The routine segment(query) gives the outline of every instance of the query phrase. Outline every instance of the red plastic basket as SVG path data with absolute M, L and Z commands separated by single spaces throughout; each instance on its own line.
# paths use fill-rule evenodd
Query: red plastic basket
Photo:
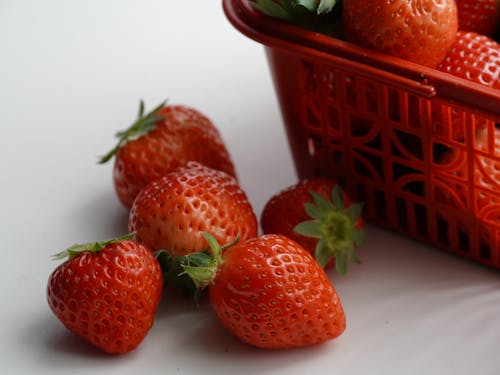
M 256 11 L 247 0 L 222 0 L 225 14 L 234 27 L 250 38 L 264 45 L 296 169 L 299 178 L 322 176 L 335 179 L 351 197 L 365 203 L 365 217 L 368 221 L 420 241 L 496 268 L 500 268 L 500 169 L 500 137 L 500 92 L 441 72 L 352 45 L 336 39 L 275 20 Z

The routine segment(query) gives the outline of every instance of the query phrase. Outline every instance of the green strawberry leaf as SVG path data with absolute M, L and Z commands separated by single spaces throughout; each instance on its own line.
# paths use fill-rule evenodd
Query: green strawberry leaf
M 201 291 L 213 282 L 219 267 L 222 262 L 222 254 L 227 248 L 236 244 L 239 240 L 239 236 L 232 242 L 222 247 L 210 233 L 203 233 L 203 234 L 210 248 L 204 252 L 187 254 L 179 259 L 179 264 L 181 268 L 181 272 L 179 274 L 181 277 L 185 275 L 189 276 L 198 291 Z
M 327 199 L 326 199 L 321 195 L 313 191 L 309 191 L 313 199 L 314 203 L 318 208 L 319 209 L 324 212 L 327 212 L 335 208 L 332 204 L 332 202 Z
M 116 136 L 119 140 L 113 149 L 99 159 L 98 163 L 103 164 L 109 161 L 118 151 L 122 145 L 131 140 L 136 139 L 148 133 L 156 128 L 156 124 L 164 118 L 157 113 L 166 105 L 166 101 L 161 103 L 148 114 L 144 115 L 144 103 L 141 99 L 140 103 L 137 120 L 128 128 L 122 131 L 117 132 Z
M 323 232 L 322 234 L 320 223 L 316 220 L 310 220 L 299 223 L 295 226 L 293 230 L 297 233 L 307 237 L 317 238 L 319 239 L 323 237 Z
M 317 244 L 315 249 L 315 253 L 314 256 L 317 262 L 324 268 L 331 258 L 331 252 L 326 242 L 322 239 L 320 239 Z
M 354 244 L 358 247 L 359 247 L 363 246 L 366 240 L 366 233 L 363 229 L 354 227 L 352 230 L 352 237 Z
M 364 203 L 354 203 L 345 209 L 345 213 L 347 214 L 350 219 L 351 222 L 354 223 L 360 219 L 364 207 Z
M 264 14 L 277 19 L 290 22 L 294 22 L 295 18 L 291 12 L 290 7 L 286 8 L 278 3 L 272 0 L 255 0 L 250 3 L 258 10 Z
M 335 185 L 330 195 L 331 200 L 326 199 L 321 195 L 313 191 L 309 191 L 312 198 L 313 202 L 304 204 L 305 211 L 312 220 L 306 220 L 296 225 L 293 229 L 295 232 L 304 236 L 318 239 L 317 245 L 315 251 L 315 259 L 324 267 L 333 257 L 337 263 L 337 258 L 341 258 L 336 268 L 343 274 L 347 271 L 347 262 L 357 263 L 361 263 L 354 250 L 364 244 L 366 237 L 365 232 L 361 226 L 358 226 L 362 217 L 363 203 L 354 203 L 345 208 L 344 194 L 339 185 Z
M 317 6 L 317 1 L 315 0 L 295 0 L 296 4 L 302 6 L 311 12 L 316 12 Z
M 320 208 L 315 205 L 311 203 L 305 203 L 304 206 L 305 211 L 309 217 L 310 217 L 317 220 L 323 220 L 325 216 L 325 211 L 320 209 Z
M 340 254 L 335 257 L 335 264 L 337 272 L 342 275 L 345 275 L 347 271 L 347 261 L 345 255 L 341 254 L 340 256 Z
M 330 13 L 337 3 L 337 0 L 321 0 L 318 5 L 317 8 L 317 14 L 323 14 Z
M 202 267 L 206 268 L 211 264 L 212 257 L 208 251 L 193 253 L 187 255 L 174 257 L 168 251 L 161 249 L 155 252 L 155 255 L 161 267 L 165 286 L 166 285 L 173 285 L 184 297 L 193 297 L 197 304 L 201 296 L 201 291 L 193 281 L 193 279 L 184 273 L 183 264 L 189 264 L 193 267 Z
M 187 264 L 182 264 L 183 272 L 180 273 L 179 276 L 188 275 L 192 280 L 197 290 L 202 290 L 208 285 L 207 280 L 212 280 L 215 275 L 213 267 L 207 266 L 194 266 Z
M 342 1 L 332 0 L 251 0 L 251 5 L 260 12 L 266 15 L 279 20 L 296 25 L 305 29 L 344 39 L 341 13 Z
M 335 185 L 332 191 L 332 195 L 331 198 L 333 203 L 333 207 L 338 210 L 342 210 L 344 207 L 344 203 L 343 196 L 341 188 L 337 185 Z
M 354 250 L 354 248 L 351 248 L 349 252 L 349 256 L 351 263 L 357 264 L 361 264 L 362 263 L 360 259 L 357 256 Z
M 128 233 L 128 234 L 121 236 L 115 238 L 81 244 L 76 244 L 60 252 L 53 255 L 52 258 L 56 260 L 75 257 L 83 252 L 98 252 L 102 250 L 107 246 L 112 243 L 116 243 L 127 240 L 133 240 L 135 233 Z

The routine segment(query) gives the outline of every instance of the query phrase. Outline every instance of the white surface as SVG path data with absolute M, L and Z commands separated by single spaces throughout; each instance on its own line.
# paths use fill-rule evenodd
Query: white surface
M 0 117 L 2 133 L 0 139 L 2 212 L 1 216 L 2 254 L 0 321 L 0 365 L 2 374 L 61 374 L 65 373 L 134 374 L 304 374 L 312 372 L 320 374 L 500 374 L 500 273 L 369 226 L 367 245 L 358 253 L 365 263 L 351 268 L 348 277 L 331 276 L 343 302 L 349 326 L 341 338 L 321 346 L 289 351 L 263 351 L 241 344 L 222 330 L 206 302 L 198 309 L 186 301 L 164 300 L 153 328 L 137 351 L 121 357 L 104 356 L 66 331 L 49 310 L 44 294 L 48 276 L 57 263 L 50 259 L 50 255 L 74 243 L 111 237 L 126 232 L 127 213 L 114 196 L 111 179 L 111 165 L 98 166 L 95 160 L 112 146 L 114 132 L 127 126 L 135 117 L 139 99 L 144 98 L 149 109 L 167 97 L 171 102 L 191 105 L 208 115 L 218 125 L 231 152 L 242 183 L 258 214 L 272 193 L 296 181 L 262 47 L 238 33 L 224 17 L 219 0 L 171 1 L 51 1 L 1 0 L 0 5 Z

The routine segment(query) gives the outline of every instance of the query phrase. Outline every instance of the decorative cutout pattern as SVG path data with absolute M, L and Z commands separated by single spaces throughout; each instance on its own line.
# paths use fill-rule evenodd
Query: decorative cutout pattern
M 296 160 L 301 160 L 302 167 L 298 171 L 301 178 L 319 175 L 336 179 L 353 198 L 366 203 L 365 213 L 367 220 L 433 245 L 498 268 L 500 263 L 500 132 L 493 120 L 473 114 L 439 99 L 426 99 L 374 79 L 345 71 L 340 67 L 318 62 L 311 62 L 286 54 L 287 63 L 298 65 L 294 95 L 300 96 L 292 102 L 299 107 L 301 132 L 305 147 L 292 149 Z M 288 110 L 285 98 L 282 105 L 283 112 Z M 275 52 L 274 58 L 280 58 L 280 53 Z

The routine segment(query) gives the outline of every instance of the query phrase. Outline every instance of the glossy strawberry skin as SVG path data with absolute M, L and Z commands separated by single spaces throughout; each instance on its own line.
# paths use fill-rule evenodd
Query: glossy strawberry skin
M 500 21 L 500 3 L 496 0 L 456 0 L 458 18 L 459 26 L 459 30 L 476 32 L 477 33 L 488 36 L 493 36 L 497 28 L 497 26 Z
M 192 160 L 198 161 L 212 168 L 222 170 L 236 177 L 236 172 L 228 151 L 217 128 L 207 117 L 195 109 L 180 105 L 166 105 L 157 114 L 164 118 L 156 124 L 156 128 L 145 135 L 127 142 L 117 151 L 113 173 L 115 189 L 120 200 L 126 207 L 130 208 L 137 194 L 149 183 L 161 177 L 176 167 L 184 164 Z
M 241 240 L 257 236 L 257 219 L 246 195 L 234 177 L 224 172 L 209 168 L 196 162 L 189 162 L 149 185 L 139 194 L 131 209 L 129 219 L 129 230 L 136 233 L 136 239 L 153 250 L 164 249 L 172 255 L 178 256 L 203 250 L 206 246 L 206 242 L 203 236 L 204 231 L 210 233 L 222 244 L 233 242 L 239 235 Z
M 446 0 L 442 1 L 432 0 L 396 0 L 392 1 L 382 0 L 344 0 L 342 13 L 344 32 L 347 40 L 353 43 L 426 66 L 434 68 L 441 61 L 454 39 L 458 26 L 457 12 L 455 0 Z
M 133 241 L 121 241 L 107 246 L 97 253 L 83 252 L 59 265 L 50 276 L 47 288 L 47 300 L 52 311 L 64 325 L 68 329 L 100 349 L 111 354 L 126 353 L 136 348 L 142 341 L 152 326 L 161 295 L 163 282 L 160 266 L 149 249 Z
M 464 78 L 474 82 L 479 83 L 485 86 L 500 89 L 500 44 L 488 37 L 477 33 L 472 32 L 458 31 L 454 42 L 442 62 L 438 65 L 438 69 L 458 77 Z
M 242 341 L 257 347 L 273 349 L 283 349 L 318 344 L 337 337 L 344 332 L 346 325 L 345 316 L 341 302 L 327 275 L 310 254 L 294 241 L 282 235 L 266 235 L 241 242 L 223 252 L 223 260 L 214 281 L 209 290 L 210 301 L 223 326 Z

